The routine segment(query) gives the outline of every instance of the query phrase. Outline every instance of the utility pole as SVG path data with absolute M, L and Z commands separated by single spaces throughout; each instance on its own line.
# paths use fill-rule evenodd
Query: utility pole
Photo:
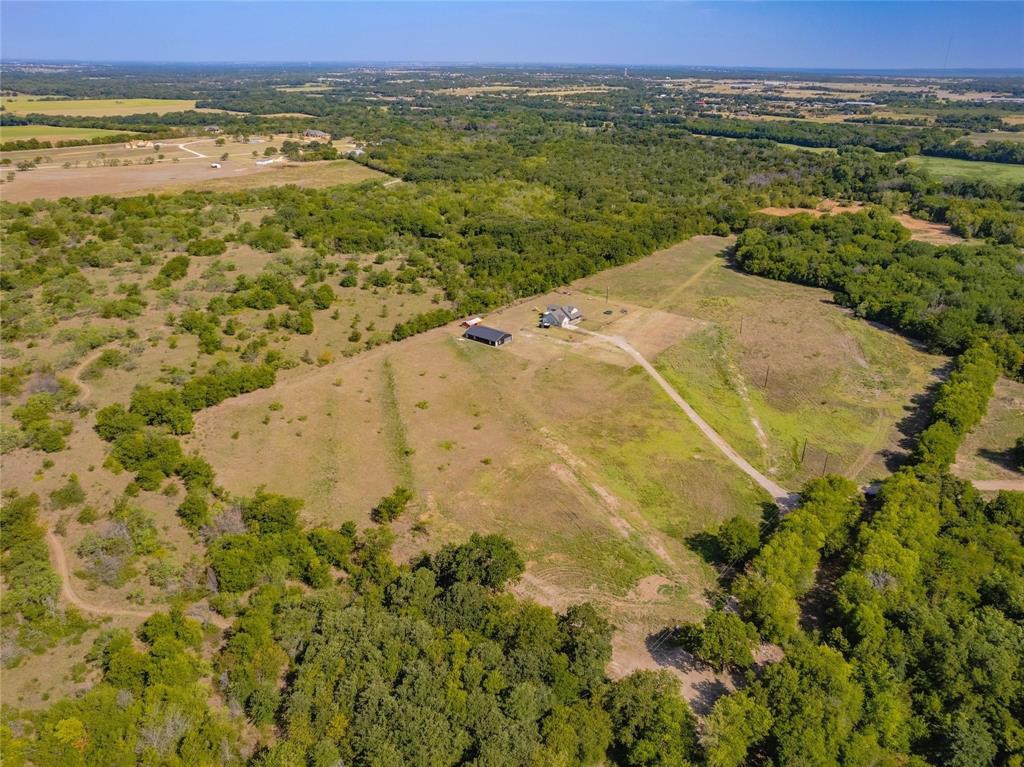
M 824 476 L 827 471 L 828 462 L 829 458 L 829 453 L 826 452 L 822 471 L 822 476 Z
M 770 366 L 769 364 L 766 370 L 763 386 L 763 389 L 767 390 L 767 386 L 770 372 Z
M 805 458 L 808 440 L 805 436 L 805 438 L 802 449 L 800 463 L 803 464 Z

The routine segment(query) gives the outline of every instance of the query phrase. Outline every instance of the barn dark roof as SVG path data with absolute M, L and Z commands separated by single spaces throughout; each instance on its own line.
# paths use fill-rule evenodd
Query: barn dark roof
M 485 326 L 478 325 L 468 329 L 464 334 L 464 337 L 474 340 L 481 340 L 490 343 L 495 343 L 511 337 L 510 333 Z

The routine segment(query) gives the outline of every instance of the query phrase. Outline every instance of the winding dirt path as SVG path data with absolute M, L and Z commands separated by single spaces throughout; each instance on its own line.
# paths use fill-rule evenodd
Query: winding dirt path
M 71 583 L 72 575 L 62 543 L 52 530 L 47 529 L 45 535 L 46 540 L 50 553 L 50 559 L 61 580 L 61 597 L 67 602 L 84 612 L 95 614 L 147 619 L 155 610 L 142 610 L 93 604 L 83 599 L 72 590 Z
M 45 538 L 50 554 L 50 560 L 61 581 L 61 598 L 81 611 L 89 614 L 138 619 L 146 619 L 163 608 L 154 608 L 147 610 L 96 604 L 85 600 L 72 589 L 72 575 L 65 550 L 60 539 L 50 528 L 45 531 Z M 201 605 L 195 604 L 185 611 L 188 616 L 213 625 L 223 632 L 233 626 L 230 620 Z
M 764 475 L 755 468 L 734 449 L 687 403 L 669 382 L 623 337 L 605 335 L 581 328 L 570 326 L 570 330 L 593 337 L 617 347 L 631 357 L 644 369 L 709 440 L 713 444 L 735 465 L 756 483 L 770 494 L 777 505 L 785 511 L 795 507 L 799 495 L 788 490 Z
M 80 390 L 79 396 L 84 400 L 92 396 L 92 389 L 90 385 L 81 379 L 81 375 L 90 364 L 96 360 L 102 355 L 104 348 L 98 348 L 91 354 L 86 356 L 75 369 L 71 376 L 72 382 L 78 386 Z

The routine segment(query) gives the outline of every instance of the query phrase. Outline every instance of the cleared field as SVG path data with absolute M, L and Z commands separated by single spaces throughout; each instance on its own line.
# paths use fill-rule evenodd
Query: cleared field
M 130 132 L 98 129 L 35 125 L 9 126 L 0 127 L 0 142 L 34 139 L 54 142 L 62 140 L 73 140 L 80 139 L 89 140 L 102 136 L 111 136 Z
M 970 134 L 967 138 L 973 145 L 981 145 L 990 142 L 1024 142 L 1024 131 L 989 131 Z
M 226 191 L 291 184 L 312 187 L 321 187 L 387 177 L 383 174 L 347 160 L 307 163 L 276 162 L 268 165 L 257 165 L 267 147 L 280 145 L 285 136 L 279 136 L 254 144 L 229 140 L 219 147 L 213 138 L 182 139 L 143 148 L 127 149 L 121 145 L 110 147 L 83 147 L 10 153 L 4 155 L 13 159 L 42 156 L 44 161 L 37 168 L 18 173 L 14 180 L 3 184 L 0 193 L 5 200 L 20 201 L 100 194 L 123 195 L 162 191 L 171 192 L 199 189 Z
M 282 92 L 291 93 L 303 93 L 328 91 L 332 89 L 332 85 L 321 83 L 311 83 L 299 86 L 276 86 L 275 89 Z
M 820 154 L 837 153 L 837 149 L 830 147 L 811 147 L 794 144 L 784 143 L 778 143 L 778 146 L 792 150 L 807 151 Z
M 266 168 L 259 168 L 253 173 L 238 173 L 233 176 L 207 179 L 197 183 L 173 184 L 162 189 L 169 192 L 193 189 L 212 191 L 233 191 L 271 186 L 294 185 L 307 188 L 321 188 L 343 184 L 357 183 L 368 180 L 387 179 L 387 175 L 348 160 L 322 162 L 274 164 Z
M 500 351 L 462 340 L 459 327 L 446 327 L 315 370 L 308 370 L 269 390 L 227 402 L 200 414 L 192 441 L 214 465 L 221 483 L 234 492 L 250 492 L 257 483 L 305 498 L 307 518 L 334 524 L 350 519 L 366 525 L 371 507 L 397 483 L 409 483 L 416 492 L 416 508 L 397 524 L 400 557 L 476 532 L 502 532 L 515 539 L 530 563 L 521 591 L 555 606 L 586 599 L 608 606 L 618 625 L 643 632 L 703 611 L 703 589 L 712 585 L 712 572 L 684 546 L 684 539 L 738 512 L 757 520 L 766 497 L 707 441 L 650 379 L 620 353 L 563 331 L 538 331 L 536 308 L 565 297 L 552 295 L 519 304 L 488 317 L 487 322 L 514 333 L 515 342 Z M 654 353 L 695 327 L 683 318 L 651 311 L 643 318 L 637 306 L 634 338 L 650 329 L 645 353 Z M 600 313 L 601 299 L 583 295 L 575 299 L 587 313 Z
M 575 285 L 590 295 L 610 296 L 613 315 L 599 315 L 593 324 L 611 332 L 627 317 L 620 314 L 622 300 L 688 318 L 699 327 L 654 358 L 657 367 L 706 420 L 748 460 L 764 472 L 794 487 L 827 468 L 863 482 L 882 475 L 905 451 L 914 400 L 922 395 L 945 359 L 918 351 L 902 337 L 853 317 L 832 303 L 830 293 L 746 275 L 731 269 L 721 254 L 730 241 L 706 236 L 658 253 L 640 262 L 604 272 Z
M 6 111 L 17 115 L 32 114 L 84 116 L 108 116 L 151 113 L 162 114 L 196 109 L 196 100 L 131 98 L 121 99 L 66 99 L 52 100 L 34 96 L 21 95 L 16 97 L 6 97 L 0 100 Z
M 984 180 L 996 183 L 1024 183 L 1024 165 L 1018 165 L 921 156 L 916 156 L 906 159 L 910 164 L 940 178 L 975 180 Z
M 911 239 L 936 245 L 960 244 L 968 241 L 954 233 L 950 226 L 941 223 L 924 221 L 913 217 L 907 214 L 897 214 L 893 216 L 911 233 Z M 759 212 L 769 215 L 778 216 L 787 216 L 803 213 L 818 217 L 862 210 L 864 206 L 859 203 L 841 205 L 827 199 L 816 209 L 810 209 L 790 207 L 777 207 L 763 208 Z
M 1011 452 L 1017 439 L 1024 435 L 1024 384 L 1007 379 L 1000 379 L 997 383 L 994 395 L 990 401 L 987 413 L 980 424 L 963 441 L 952 471 L 959 477 L 971 480 L 1002 480 L 1007 479 L 1024 480 L 1024 475 L 1016 469 Z
M 476 531 L 505 533 L 515 540 L 530 561 L 520 592 L 557 606 L 585 598 L 607 606 L 620 628 L 631 636 L 701 612 L 711 573 L 684 545 L 688 536 L 709 529 L 736 512 L 758 519 L 766 496 L 716 450 L 628 356 L 585 335 L 536 328 L 537 310 L 549 303 L 574 303 L 584 310 L 584 327 L 624 336 L 749 460 L 794 488 L 826 467 L 864 481 L 882 475 L 902 451 L 914 404 L 945 360 L 921 353 L 899 336 L 854 318 L 830 303 L 826 292 L 736 274 L 719 256 L 729 239 L 704 236 L 577 284 L 559 293 L 530 299 L 486 317 L 486 323 L 514 333 L 514 343 L 497 350 L 460 340 L 461 329 L 449 326 L 316 369 L 297 371 L 273 389 L 238 398 L 201 413 L 191 443 L 215 465 L 219 481 L 234 493 L 252 492 L 256 484 L 304 498 L 308 519 L 334 524 L 350 519 L 364 525 L 375 502 L 396 484 L 407 483 L 416 491 L 416 507 L 397 526 L 400 557 Z M 776 371 L 762 384 L 767 365 Z M 802 439 L 810 443 L 801 462 Z

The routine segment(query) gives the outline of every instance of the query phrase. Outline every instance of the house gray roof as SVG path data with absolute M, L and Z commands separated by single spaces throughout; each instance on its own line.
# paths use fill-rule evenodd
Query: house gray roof
M 569 305 L 563 306 L 549 305 L 547 311 L 542 314 L 541 321 L 542 324 L 562 326 L 569 322 L 574 322 L 582 318 L 582 313 L 577 307 Z
M 560 307 L 549 307 L 549 309 L 542 317 L 542 322 L 553 325 L 561 325 L 569 319 L 569 318 L 565 311 Z

